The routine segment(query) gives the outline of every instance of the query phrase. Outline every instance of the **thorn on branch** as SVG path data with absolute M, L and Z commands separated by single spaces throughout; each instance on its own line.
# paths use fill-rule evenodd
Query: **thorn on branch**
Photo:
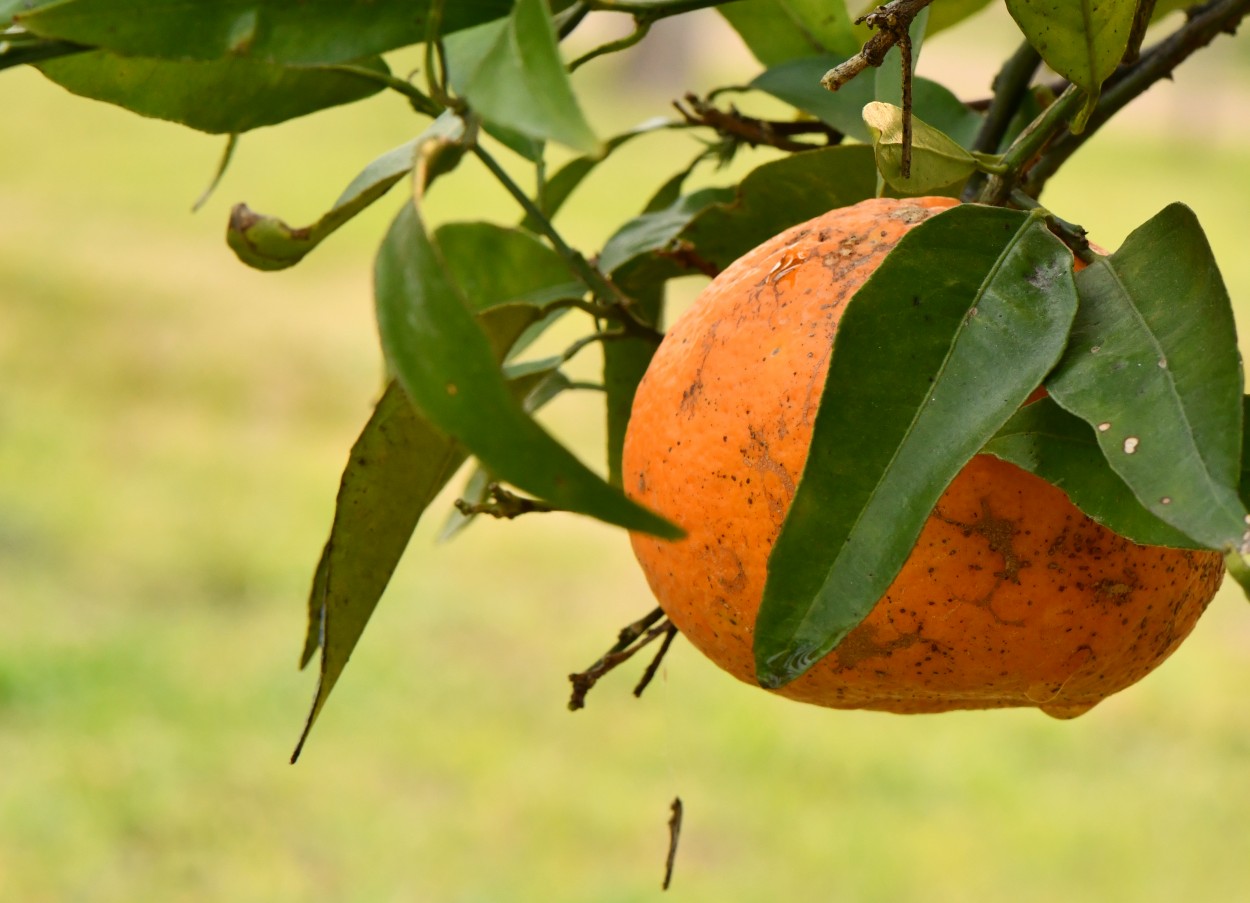
M 792 140 L 795 135 L 817 135 L 825 137 L 825 146 L 835 145 L 843 141 L 844 135 L 826 124 L 816 120 L 772 121 L 745 116 L 732 105 L 725 111 L 692 93 L 687 93 L 683 102 L 674 100 L 673 105 L 688 125 L 708 127 L 734 142 L 747 144 L 752 147 L 768 146 L 792 153 L 815 149 L 823 145 Z
M 585 707 L 585 697 L 602 676 L 631 658 L 640 650 L 663 635 L 665 640 L 634 691 L 634 696 L 639 697 L 653 678 L 670 646 L 677 631 L 675 626 L 665 618 L 661 609 L 657 608 L 619 631 L 617 641 L 603 656 L 585 671 L 568 675 L 573 689 L 567 706 L 571 712 Z
M 495 481 L 487 486 L 492 501 L 481 503 L 471 503 L 463 499 L 457 499 L 454 503 L 458 511 L 465 516 L 485 514 L 498 518 L 513 519 L 523 514 L 537 512 L 543 513 L 563 510 L 536 499 L 519 496 L 507 490 Z

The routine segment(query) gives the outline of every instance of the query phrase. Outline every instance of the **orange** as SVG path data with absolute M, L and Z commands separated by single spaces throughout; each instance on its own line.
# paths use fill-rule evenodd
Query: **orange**
M 624 450 L 624 481 L 629 495 L 683 526 L 688 535 L 675 543 L 635 533 L 632 547 L 665 614 L 695 646 L 731 675 L 756 684 L 751 642 L 769 557 L 801 474 L 837 325 L 845 304 L 907 230 L 956 202 L 943 198 L 871 200 L 812 219 L 765 242 L 723 271 L 667 334 L 637 391 Z M 1219 554 L 1139 545 L 1100 526 L 1080 512 L 1061 490 L 1009 463 L 981 454 L 970 461 L 941 496 L 900 573 L 864 621 L 804 676 L 772 692 L 818 705 L 909 713 L 1032 705 L 1057 718 L 1073 717 L 1153 670 L 1188 635 L 1222 580 Z

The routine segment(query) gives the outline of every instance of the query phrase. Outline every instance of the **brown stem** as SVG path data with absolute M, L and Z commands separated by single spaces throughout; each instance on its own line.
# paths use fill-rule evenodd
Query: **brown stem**
M 889 50 L 901 41 L 908 40 L 910 26 L 915 17 L 934 0 L 893 0 L 857 20 L 876 30 L 872 38 L 862 46 L 861 51 L 827 72 L 821 80 L 822 86 L 831 91 L 835 91 L 867 68 L 880 66 Z
M 660 647 L 645 671 L 633 692 L 634 698 L 639 698 L 653 679 L 672 644 L 678 632 L 676 626 L 668 622 L 664 638 Z
M 487 488 L 493 500 L 483 503 L 470 503 L 463 499 L 457 499 L 454 504 L 461 514 L 468 516 L 479 514 L 486 514 L 498 518 L 513 519 L 523 514 L 536 512 L 545 513 L 562 510 L 536 499 L 519 496 L 505 489 L 499 483 L 491 482 Z
M 670 805 L 671 814 L 668 823 L 670 837 L 664 879 L 662 886 L 662 890 L 668 890 L 671 884 L 684 813 L 684 808 L 680 797 L 675 797 Z
M 568 675 L 573 688 L 568 705 L 571 712 L 584 708 L 586 695 L 602 676 L 626 661 L 642 648 L 669 631 L 671 624 L 665 619 L 661 609 L 656 608 L 638 620 L 626 626 L 619 632 L 617 641 L 604 655 L 585 671 Z
M 814 149 L 822 145 L 792 141 L 790 136 L 805 134 L 824 135 L 826 146 L 838 144 L 843 140 L 844 134 L 819 121 L 776 122 L 745 116 L 732 106 L 727 110 L 722 110 L 691 93 L 684 97 L 686 106 L 676 100 L 673 105 L 689 125 L 710 127 L 719 134 L 752 146 L 771 146 L 791 153 Z

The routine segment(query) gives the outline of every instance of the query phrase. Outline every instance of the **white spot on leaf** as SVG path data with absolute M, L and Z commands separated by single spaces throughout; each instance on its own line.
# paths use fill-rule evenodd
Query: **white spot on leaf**
M 1111 422 L 1103 422 L 1098 424 L 1097 428 L 1100 432 L 1104 432 L 1108 431 L 1111 427 Z
M 1125 439 L 1123 445 L 1123 449 L 1126 454 L 1134 454 L 1139 444 L 1139 438 L 1130 436 Z

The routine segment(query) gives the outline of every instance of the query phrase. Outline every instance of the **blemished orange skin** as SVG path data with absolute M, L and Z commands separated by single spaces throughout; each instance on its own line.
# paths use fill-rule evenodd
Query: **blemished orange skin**
M 670 330 L 638 388 L 624 449 L 624 487 L 632 497 L 683 526 L 688 535 L 676 543 L 634 533 L 632 545 L 661 607 L 683 634 L 716 664 L 745 682 L 756 684 L 751 642 L 769 558 L 804 465 L 836 327 L 846 302 L 908 229 L 957 202 L 944 198 L 871 200 L 812 219 L 765 242 L 723 271 Z M 866 619 L 806 674 L 773 693 L 834 708 L 862 708 L 908 713 L 1034 705 L 1055 718 L 1072 718 L 1151 672 L 1187 637 L 1220 584 L 1224 571 L 1219 553 L 1142 546 L 1109 531 L 1082 514 L 1059 489 L 1009 463 L 981 454 L 971 460 L 942 495 L 901 571 Z

